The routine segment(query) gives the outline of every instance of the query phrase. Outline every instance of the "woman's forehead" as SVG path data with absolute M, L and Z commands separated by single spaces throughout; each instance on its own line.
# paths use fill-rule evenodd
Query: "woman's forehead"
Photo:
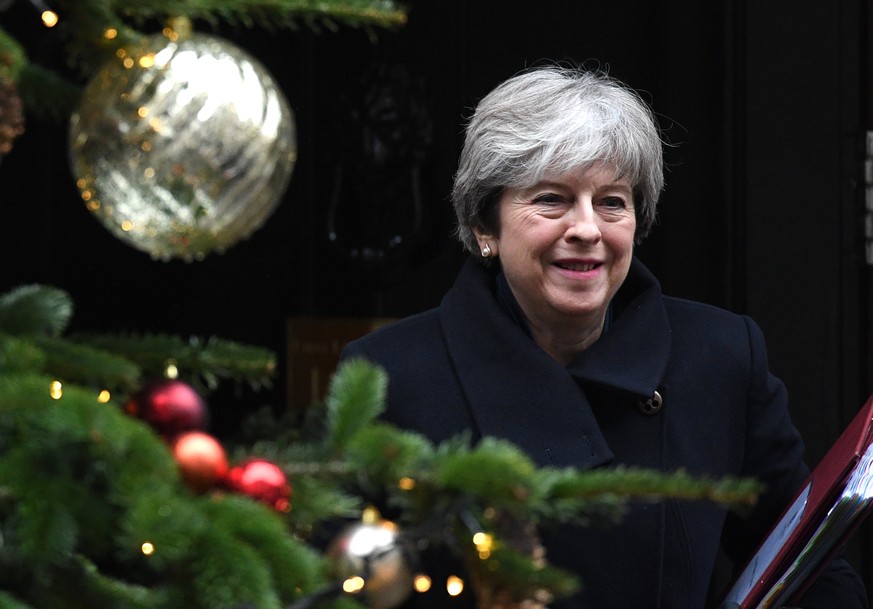
M 535 184 L 541 184 L 552 183 L 559 184 L 594 181 L 598 186 L 616 186 L 632 189 L 633 181 L 627 173 L 621 171 L 614 163 L 607 161 L 597 161 L 571 168 L 563 168 L 555 167 L 545 170 Z

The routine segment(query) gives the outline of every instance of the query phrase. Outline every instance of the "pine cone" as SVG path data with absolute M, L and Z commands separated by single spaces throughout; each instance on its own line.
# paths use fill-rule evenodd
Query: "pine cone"
M 0 155 L 5 155 L 11 151 L 14 140 L 25 131 L 25 120 L 22 101 L 14 84 L 10 82 L 0 82 Z

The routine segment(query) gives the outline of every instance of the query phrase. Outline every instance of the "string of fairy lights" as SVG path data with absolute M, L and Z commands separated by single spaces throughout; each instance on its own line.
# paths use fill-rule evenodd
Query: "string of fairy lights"
M 358 543 L 359 547 L 356 551 L 368 560 L 377 555 L 380 541 L 378 537 L 380 531 L 389 532 L 399 538 L 401 534 L 394 523 L 383 519 L 376 507 L 368 506 L 362 512 L 360 522 L 367 525 L 376 525 Z M 288 609 L 306 608 L 315 596 L 322 597 L 326 595 L 343 593 L 354 596 L 366 591 L 368 582 L 365 568 L 363 573 L 355 573 L 346 577 L 337 585 L 292 605 Z M 471 534 L 471 540 L 480 559 L 485 561 L 491 558 L 494 542 L 493 536 L 480 528 L 473 517 L 469 516 L 463 520 Z M 465 580 L 457 574 L 447 576 L 445 583 L 446 593 L 451 597 L 457 597 L 465 590 Z M 432 578 L 425 573 L 416 573 L 412 576 L 411 587 L 414 592 L 423 593 L 430 591 L 433 585 Z M 62 380 L 55 379 L 49 382 L 48 393 L 53 400 L 61 400 L 64 395 Z M 178 378 L 179 372 L 175 361 L 171 359 L 166 362 L 163 373 L 166 378 L 173 379 Z M 144 540 L 139 549 L 143 556 L 148 557 L 156 554 L 159 550 L 151 540 Z M 401 490 L 410 491 L 416 487 L 415 478 L 403 477 L 396 482 Z M 97 393 L 96 401 L 101 404 L 109 403 L 112 397 L 109 389 L 102 389 Z

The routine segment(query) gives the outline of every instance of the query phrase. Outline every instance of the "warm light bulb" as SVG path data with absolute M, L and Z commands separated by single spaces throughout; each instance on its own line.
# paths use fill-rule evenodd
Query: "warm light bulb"
M 150 542 L 144 542 L 141 547 L 141 551 L 144 555 L 149 556 L 153 554 L 155 550 L 154 545 Z
M 111 400 L 111 395 L 108 390 L 104 389 L 98 395 L 97 399 L 99 403 L 107 403 Z
M 43 23 L 46 27 L 51 28 L 58 24 L 59 19 L 58 15 L 54 11 L 46 9 L 41 14 L 41 18 Z
M 168 361 L 166 365 L 164 370 L 164 374 L 165 378 L 170 379 L 174 379 L 178 378 L 179 371 L 174 361 Z
M 354 576 L 347 579 L 343 582 L 343 591 L 349 594 L 353 594 L 359 592 L 364 588 L 365 582 L 363 578 L 359 576 Z
M 63 392 L 63 384 L 59 381 L 56 380 L 51 382 L 50 387 L 50 395 L 53 399 L 58 400 L 62 398 Z
M 401 477 L 398 482 L 398 487 L 402 490 L 406 491 L 410 491 L 414 489 L 416 485 L 416 481 L 410 477 Z
M 111 40 L 116 38 L 118 34 L 118 32 L 116 28 L 109 27 L 111 28 L 107 28 L 104 32 L 104 36 L 107 40 Z
M 447 578 L 446 587 L 447 591 L 450 596 L 457 596 L 461 594 L 464 588 L 464 581 L 460 577 L 452 575 Z
M 480 559 L 484 560 L 490 557 L 493 546 L 493 536 L 484 532 L 477 532 L 473 537 L 473 542 L 477 549 Z
M 418 574 L 415 578 L 413 583 L 414 589 L 418 592 L 422 593 L 426 592 L 431 589 L 432 581 L 429 576 L 422 574 Z
M 361 519 L 363 523 L 370 524 L 378 523 L 381 519 L 381 515 L 378 509 L 373 506 L 368 506 L 363 509 Z

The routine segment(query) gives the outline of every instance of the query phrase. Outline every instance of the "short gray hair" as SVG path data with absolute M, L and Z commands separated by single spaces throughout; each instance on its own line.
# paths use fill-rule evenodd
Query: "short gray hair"
M 467 125 L 465 141 L 452 191 L 452 199 L 457 218 L 457 236 L 467 250 L 477 254 L 478 247 L 472 228 L 478 226 L 493 232 L 500 231 L 492 206 L 505 188 L 527 188 L 537 183 L 548 170 L 563 172 L 605 161 L 614 165 L 620 176 L 629 178 L 633 187 L 637 224 L 635 239 L 638 244 L 648 234 L 655 220 L 657 202 L 663 186 L 663 145 L 653 112 L 636 92 L 603 72 L 555 66 L 548 66 L 525 71 L 503 82 L 481 100 Z

